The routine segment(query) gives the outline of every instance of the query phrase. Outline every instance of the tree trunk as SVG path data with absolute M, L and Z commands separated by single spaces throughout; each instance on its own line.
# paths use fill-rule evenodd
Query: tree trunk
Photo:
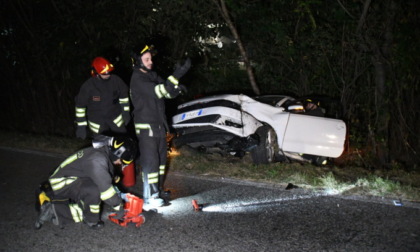
M 383 5 L 386 8 L 383 10 L 385 14 L 383 20 L 375 20 L 377 24 L 382 22 L 384 23 L 382 35 L 375 35 L 377 27 L 368 27 L 366 24 L 367 14 L 371 4 L 371 0 L 366 0 L 362 14 L 358 24 L 357 31 L 363 34 L 363 36 L 373 54 L 371 60 L 374 67 L 375 85 L 375 91 L 374 95 L 375 99 L 374 103 L 375 107 L 375 120 L 373 123 L 373 132 L 371 141 L 373 145 L 378 163 L 378 168 L 387 167 L 390 161 L 389 144 L 390 118 L 389 95 L 390 91 L 388 84 L 392 82 L 392 79 L 388 76 L 392 69 L 389 63 L 391 56 L 392 37 L 395 13 L 395 2 L 392 0 L 384 2 Z
M 213 0 L 213 1 L 217 6 L 220 12 L 228 26 L 232 34 L 237 42 L 241 55 L 243 58 L 246 69 L 251 86 L 255 94 L 260 95 L 260 91 L 257 85 L 252 67 L 249 60 L 248 55 L 239 36 L 239 34 L 229 15 L 226 5 L 224 0 Z

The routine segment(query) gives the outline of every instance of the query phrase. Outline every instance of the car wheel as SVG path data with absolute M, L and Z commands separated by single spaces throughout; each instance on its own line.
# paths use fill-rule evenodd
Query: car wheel
M 256 132 L 259 138 L 259 143 L 251 152 L 252 159 L 255 164 L 266 164 L 275 162 L 275 158 L 278 152 L 278 146 L 277 137 L 275 131 L 271 127 L 267 126 L 261 126 Z

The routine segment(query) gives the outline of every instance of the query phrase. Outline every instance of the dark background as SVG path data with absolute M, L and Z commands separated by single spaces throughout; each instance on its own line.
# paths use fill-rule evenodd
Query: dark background
M 256 0 L 234 1 L 217 0 L 205 1 L 183 0 L 172 1 L 136 0 L 60 1 L 50 0 L 2 0 L 0 7 L 1 88 L 0 107 L 1 129 L 49 135 L 74 136 L 74 98 L 83 82 L 89 77 L 91 59 L 97 56 L 107 57 L 116 67 L 115 73 L 121 76 L 128 84 L 131 72 L 130 51 L 154 44 L 158 52 L 154 59 L 155 69 L 164 79 L 171 73 L 176 62 L 188 57 L 192 59 L 193 67 L 181 81 L 189 90 L 188 94 L 168 102 L 169 117 L 177 104 L 201 95 L 220 93 L 242 93 L 254 95 L 247 73 L 241 66 L 244 59 L 221 11 L 222 3 L 226 4 L 229 16 L 239 35 L 251 64 L 261 94 L 287 94 L 296 96 L 319 95 L 326 98 L 321 102 L 339 112 L 333 114 L 346 121 L 349 131 L 348 153 L 356 151 L 365 158 L 363 165 L 373 168 L 419 170 L 420 156 L 420 111 L 417 106 L 419 95 L 419 35 L 418 22 L 419 8 L 416 0 L 399 1 L 343 0 L 320 1 L 314 0 Z

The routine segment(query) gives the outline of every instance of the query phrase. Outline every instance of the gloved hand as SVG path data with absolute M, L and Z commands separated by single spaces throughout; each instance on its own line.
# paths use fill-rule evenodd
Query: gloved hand
M 176 68 L 173 74 L 173 75 L 176 79 L 180 79 L 190 68 L 191 66 L 191 62 L 190 58 L 187 58 L 185 62 L 184 61 L 184 65 L 181 66 L 178 64 L 177 63 Z
M 183 95 L 187 94 L 188 90 L 187 90 L 186 86 L 185 86 L 181 84 L 179 85 L 178 86 L 179 91 L 180 89 L 180 94 Z
M 121 209 L 115 212 L 117 214 L 112 218 L 117 219 L 123 219 L 123 218 L 125 215 L 125 211 L 123 205 L 121 205 L 120 208 Z
M 113 180 L 115 184 L 119 183 L 121 178 L 119 177 L 121 176 L 115 175 L 113 178 Z M 118 194 L 118 191 L 117 192 Z
M 76 133 L 76 137 L 79 138 L 84 139 L 82 140 L 86 139 L 87 135 L 87 127 L 85 126 L 77 126 Z

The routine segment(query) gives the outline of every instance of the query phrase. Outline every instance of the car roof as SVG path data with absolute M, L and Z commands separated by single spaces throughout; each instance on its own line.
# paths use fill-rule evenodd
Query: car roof
M 293 101 L 296 99 L 292 97 L 284 95 L 264 95 L 260 96 L 257 96 L 253 98 L 258 101 L 272 106 L 276 106 L 279 107 L 287 101 Z

